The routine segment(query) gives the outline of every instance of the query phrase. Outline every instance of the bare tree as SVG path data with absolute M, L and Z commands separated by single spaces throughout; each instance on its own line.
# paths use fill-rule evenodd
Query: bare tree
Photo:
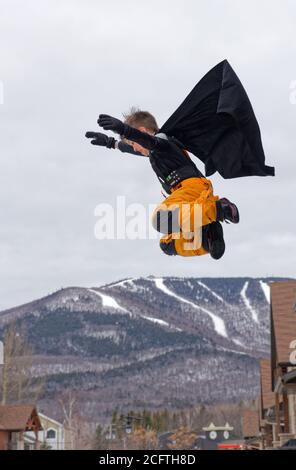
M 173 434 L 169 437 L 169 443 L 168 445 L 169 449 L 179 449 L 181 450 L 192 449 L 192 448 L 197 437 L 197 434 L 195 433 L 190 429 L 187 427 L 183 426 L 180 428 Z
M 4 346 L 4 359 L 2 377 L 2 398 L 1 403 L 3 405 L 9 402 L 15 402 L 20 403 L 29 396 L 31 401 L 34 396 L 34 402 L 39 397 L 44 385 L 44 380 L 39 380 L 33 385 L 34 378 L 33 378 L 31 370 L 33 358 L 33 351 L 28 341 L 26 333 L 24 329 L 18 329 L 17 324 L 13 323 L 6 329 L 3 342 Z
M 96 430 L 96 425 L 82 415 L 81 410 L 81 403 L 78 394 L 72 390 L 62 391 L 56 401 L 60 404 L 63 417 L 63 422 L 65 429 L 65 447 L 69 450 L 87 450 L 93 448 L 94 444 L 94 438 Z
M 146 429 L 142 427 L 140 427 L 133 432 L 128 438 L 126 444 L 126 449 L 136 449 L 147 450 L 156 449 L 158 441 L 156 432 L 150 429 Z

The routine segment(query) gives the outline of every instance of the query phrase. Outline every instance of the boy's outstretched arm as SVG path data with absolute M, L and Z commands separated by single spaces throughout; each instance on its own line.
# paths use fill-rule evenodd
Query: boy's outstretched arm
M 121 152 L 134 154 L 135 155 L 143 156 L 141 153 L 134 151 L 133 147 L 122 141 L 118 141 L 113 138 L 106 135 L 102 133 L 89 131 L 85 133 L 85 137 L 92 139 L 90 144 L 94 145 L 106 147 L 110 149 L 119 149 Z
M 85 137 L 88 138 L 92 139 L 91 144 L 99 146 L 101 146 L 109 148 L 115 148 L 115 139 L 104 134 L 102 133 L 89 131 L 85 133 Z
M 149 150 L 167 150 L 170 146 L 167 140 L 159 138 L 147 133 L 143 132 L 124 123 L 118 119 L 108 115 L 101 114 L 97 122 L 102 127 L 106 130 L 111 130 L 116 133 L 127 139 L 138 143 L 145 148 Z

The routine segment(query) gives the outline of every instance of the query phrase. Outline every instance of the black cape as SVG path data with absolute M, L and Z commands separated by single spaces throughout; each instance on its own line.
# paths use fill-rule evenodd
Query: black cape
M 232 178 L 255 175 L 260 176 L 274 175 L 274 167 L 265 166 L 265 157 L 260 134 L 260 129 L 249 99 L 239 79 L 226 59 L 209 71 L 196 85 L 183 102 L 166 122 L 159 131 L 176 138 L 182 143 L 186 149 L 205 163 L 205 176 L 209 176 L 218 171 L 223 178 Z

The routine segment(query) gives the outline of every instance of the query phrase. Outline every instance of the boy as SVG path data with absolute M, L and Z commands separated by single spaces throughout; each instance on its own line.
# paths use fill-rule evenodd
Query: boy
M 91 139 L 92 144 L 120 150 L 120 151 L 148 157 L 151 165 L 163 188 L 169 195 L 155 210 L 152 217 L 153 228 L 165 235 L 160 239 L 160 247 L 166 255 L 197 256 L 209 253 L 216 260 L 223 256 L 225 249 L 222 227 L 220 223 L 224 221 L 235 223 L 239 223 L 239 213 L 237 207 L 227 199 L 214 196 L 211 181 L 204 177 L 190 158 L 182 143 L 173 137 L 160 133 L 155 118 L 148 111 L 132 110 L 130 114 L 126 116 L 124 122 L 105 114 L 99 115 L 98 124 L 105 130 L 111 130 L 121 136 L 121 140 L 117 140 L 104 134 L 96 132 L 87 132 L 86 137 Z

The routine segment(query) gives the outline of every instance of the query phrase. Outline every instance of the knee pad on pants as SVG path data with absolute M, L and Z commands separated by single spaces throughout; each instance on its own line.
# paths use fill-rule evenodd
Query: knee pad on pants
M 171 210 L 163 210 L 159 209 L 154 215 L 152 221 L 152 225 L 154 229 L 161 233 L 168 234 L 175 232 L 179 232 L 180 229 L 178 217 L 179 213 L 179 209 Z

